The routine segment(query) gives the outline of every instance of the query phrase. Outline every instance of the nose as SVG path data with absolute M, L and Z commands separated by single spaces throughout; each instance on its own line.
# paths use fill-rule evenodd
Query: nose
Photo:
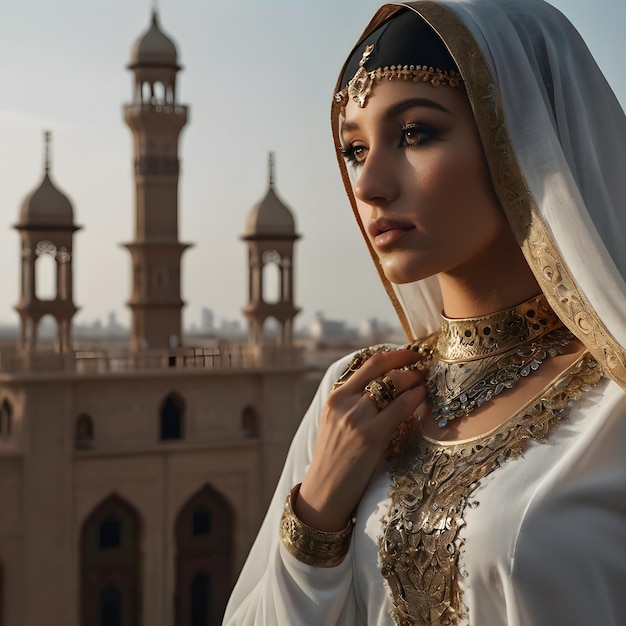
M 397 194 L 397 180 L 394 174 L 394 168 L 390 158 L 381 150 L 370 147 L 367 157 L 361 168 L 354 186 L 354 193 L 357 199 L 368 204 L 383 205 L 393 200 Z

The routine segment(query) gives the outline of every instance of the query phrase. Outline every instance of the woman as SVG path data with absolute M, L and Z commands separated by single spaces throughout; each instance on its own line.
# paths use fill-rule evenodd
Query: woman
M 270 510 L 235 589 L 224 621 L 229 624 L 332 624 L 615 625 L 626 623 L 626 599 L 622 589 L 626 568 L 626 361 L 626 182 L 626 123 L 624 114 L 577 33 L 562 15 L 541 0 L 445 0 L 386 5 L 378 11 L 343 68 L 333 107 L 333 128 L 346 188 L 373 259 L 412 344 L 407 349 L 371 348 L 331 367 L 294 440 Z

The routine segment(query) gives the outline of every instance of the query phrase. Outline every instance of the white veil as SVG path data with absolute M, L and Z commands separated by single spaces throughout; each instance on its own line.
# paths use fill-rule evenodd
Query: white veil
M 580 338 L 613 378 L 626 390 L 626 116 L 579 34 L 562 14 L 542 0 L 440 0 L 386 5 L 380 9 L 364 32 L 364 37 L 403 6 L 416 11 L 440 35 L 462 73 L 490 169 L 493 185 L 524 254 L 544 293 L 563 322 Z M 438 329 L 441 300 L 437 281 L 432 279 L 406 285 L 391 285 L 384 276 L 372 249 L 371 253 L 410 340 Z M 336 104 L 333 108 L 333 127 L 337 146 L 340 110 Z M 340 158 L 340 165 L 348 193 L 355 208 L 346 166 Z

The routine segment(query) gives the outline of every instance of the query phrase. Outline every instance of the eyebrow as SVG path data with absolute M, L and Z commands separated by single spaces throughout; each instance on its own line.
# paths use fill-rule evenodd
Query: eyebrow
M 391 119 L 411 108 L 420 107 L 424 107 L 433 109 L 452 115 L 451 111 L 436 101 L 426 98 L 410 98 L 392 105 L 385 110 L 384 115 L 385 119 Z M 341 131 L 350 131 L 359 129 L 359 125 L 354 122 L 345 121 L 342 125 Z

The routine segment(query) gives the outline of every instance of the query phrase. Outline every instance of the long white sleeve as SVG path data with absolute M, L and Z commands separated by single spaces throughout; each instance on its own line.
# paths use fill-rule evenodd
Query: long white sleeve
M 352 589 L 352 560 L 349 553 L 340 565 L 334 568 L 316 568 L 301 563 L 285 550 L 279 539 L 279 524 L 285 500 L 294 484 L 301 482 L 312 455 L 321 409 L 334 381 L 345 368 L 350 357 L 346 357 L 329 368 L 292 442 L 283 471 L 263 524 L 231 596 L 224 618 L 224 625 L 259 626 L 276 626 L 297 624 L 304 626 L 351 626 L 354 622 L 354 595 Z

